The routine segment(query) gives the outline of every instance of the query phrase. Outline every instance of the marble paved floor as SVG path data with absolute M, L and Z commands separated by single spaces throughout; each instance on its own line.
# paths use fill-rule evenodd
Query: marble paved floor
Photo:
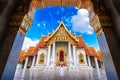
M 61 69 L 63 70 L 59 69 L 55 70 L 50 70 L 36 69 L 28 69 L 24 70 L 22 69 L 18 69 L 20 70 L 16 70 L 16 74 L 15 75 L 14 80 L 107 80 L 106 77 L 104 69 L 96 70 L 98 69 L 92 69 L 94 70 L 88 69 L 75 70 Z

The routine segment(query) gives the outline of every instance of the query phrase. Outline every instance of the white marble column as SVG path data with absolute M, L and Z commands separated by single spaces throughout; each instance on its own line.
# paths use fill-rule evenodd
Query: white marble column
M 77 62 L 76 57 L 76 52 L 74 44 L 73 46 L 73 53 L 74 61 L 74 65 L 76 65 L 76 60 Z
M 89 57 L 88 55 L 88 64 L 90 68 L 91 66 L 90 55 Z
M 69 65 L 72 65 L 72 60 L 71 49 L 71 45 L 72 44 L 68 43 L 68 48 L 69 60 Z
M 96 57 L 94 57 L 95 61 L 95 65 L 97 69 L 99 69 L 98 62 Z
M 55 63 L 55 43 L 53 43 L 52 49 L 52 53 L 51 64 L 54 65 Z
M 45 65 L 47 65 L 47 52 L 46 50 L 45 57 Z
M 25 61 L 24 68 L 25 70 L 27 68 L 28 60 L 29 57 L 27 57 Z
M 39 54 L 40 55 L 39 51 L 37 55 L 36 65 L 38 65 L 38 63 L 40 58 Z
M 47 59 L 47 66 L 51 65 L 50 64 L 50 58 L 51 46 L 49 44 L 48 48 L 48 52 L 47 56 L 48 54 Z
M 35 63 L 35 60 L 36 56 L 33 56 L 32 66 L 30 67 L 34 67 Z
M 87 67 L 87 63 L 86 54 L 85 52 L 84 57 L 85 64 Z

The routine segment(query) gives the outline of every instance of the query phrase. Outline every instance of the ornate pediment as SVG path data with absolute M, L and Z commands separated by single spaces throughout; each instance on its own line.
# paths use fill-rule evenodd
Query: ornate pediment
M 62 36 L 66 37 L 69 36 L 69 35 L 64 28 L 63 25 L 59 28 L 59 29 L 54 36 L 59 37 L 64 37 Z
M 48 44 L 52 44 L 54 42 L 70 42 L 72 44 L 76 44 L 78 41 L 75 35 L 74 37 L 67 29 L 63 23 L 64 22 L 61 22 L 57 29 L 51 34 L 53 35 L 48 36 L 45 42 Z

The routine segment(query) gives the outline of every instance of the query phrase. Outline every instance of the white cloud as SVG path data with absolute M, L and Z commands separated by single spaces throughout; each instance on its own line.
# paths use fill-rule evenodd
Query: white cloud
M 63 7 L 60 7 L 62 12 L 64 12 L 65 11 Z
M 44 22 L 43 24 L 44 28 L 46 25 Z
M 22 48 L 22 50 L 29 50 L 27 49 L 31 46 L 36 46 L 38 44 L 39 40 L 32 40 L 29 38 L 25 37 Z
M 89 34 L 93 34 L 93 32 L 94 32 L 92 27 L 90 25 L 89 18 L 89 14 L 87 10 L 83 9 L 79 9 L 77 13 L 77 15 L 72 16 L 71 23 L 72 21 L 72 30 L 75 32 L 84 33 Z
M 38 24 L 37 24 L 39 28 L 40 26 L 39 22 Z
M 41 21 L 43 22 L 40 22 L 36 25 L 39 27 L 46 27 L 47 22 L 45 21 Z
M 59 24 L 61 21 L 58 20 L 57 23 Z
M 50 12 L 48 13 L 51 18 L 53 18 L 53 16 Z
M 63 21 L 64 20 L 66 26 L 71 26 L 71 22 L 69 21 L 71 21 L 71 17 L 63 17 Z
M 75 7 L 75 9 L 80 9 L 77 7 Z

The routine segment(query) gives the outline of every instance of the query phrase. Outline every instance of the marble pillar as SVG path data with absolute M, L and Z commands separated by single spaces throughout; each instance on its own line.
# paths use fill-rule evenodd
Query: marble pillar
M 30 67 L 34 67 L 35 63 L 35 60 L 36 56 L 33 56 L 32 66 Z
M 0 74 L 2 73 L 2 79 L 0 79 L 0 80 L 13 80 L 13 79 L 16 69 L 18 63 L 18 59 L 19 59 L 20 51 L 21 50 L 23 44 L 23 41 L 24 41 L 24 36 L 21 35 L 18 31 L 17 35 L 15 35 L 13 34 L 14 32 L 13 33 L 9 33 L 9 34 L 6 39 L 3 39 L 4 40 L 4 42 L 2 42 L 4 45 L 0 48 L 0 61 L 2 61 L 0 62 Z M 5 63 L 6 60 L 6 58 L 5 58 L 7 55 L 6 54 L 8 53 L 9 54 L 7 58 L 7 62 Z M 17 36 L 15 37 L 15 40 L 13 40 L 14 39 L 13 37 L 15 36 Z M 5 64 L 5 67 L 4 67 L 4 64 Z M 11 39 L 12 37 L 13 39 Z M 12 41 L 14 41 L 13 43 Z M 4 72 L 2 73 L 2 71 Z M 1 74 L 0 77 L 1 77 Z M 14 45 L 12 46 L 12 45 Z M 9 37 L 8 37 L 9 36 Z M 6 44 L 6 45 L 5 45 Z M 12 47 L 12 48 L 11 48 Z M 4 63 L 4 64 L 3 63 Z
M 120 57 L 119 59 L 120 53 L 119 55 L 120 51 L 120 20 L 119 7 L 116 6 L 120 4 L 120 1 L 118 0 L 103 0 L 104 8 L 105 6 L 105 11 L 107 12 L 107 16 L 110 18 L 111 28 L 107 28 L 110 26 L 108 26 L 103 29 L 104 33 L 104 34 L 99 36 L 98 39 L 100 39 L 99 42 L 101 50 L 102 50 L 104 63 L 105 67 L 106 73 L 108 80 L 110 79 L 114 80 L 118 80 L 118 76 L 120 80 L 120 66 L 119 68 L 120 64 Z M 107 25 L 107 20 L 106 23 Z M 109 20 L 108 23 L 109 25 Z M 101 19 L 100 21 L 102 21 Z M 101 15 L 100 16 L 101 18 Z
M 72 60 L 71 48 L 71 44 L 69 42 L 68 44 L 68 48 L 69 60 L 69 65 L 71 66 L 73 61 Z
M 51 45 L 48 46 L 48 50 L 47 61 L 47 66 L 51 65 L 50 64 L 50 55 L 51 49 Z
M 96 69 L 100 69 L 99 68 L 98 62 L 96 57 L 94 57 L 95 61 L 95 62 Z
M 88 64 L 90 68 L 91 66 L 90 55 L 89 57 L 88 55 Z
M 87 56 L 85 52 L 84 54 L 84 59 L 86 67 L 87 65 L 87 61 L 86 56 Z
M 102 34 L 98 36 L 98 40 L 101 52 L 102 52 L 104 67 L 105 67 L 106 75 L 108 80 L 119 80 L 118 77 L 119 74 L 120 76 L 120 66 L 119 68 L 120 64 L 119 60 L 120 60 L 118 52 L 119 54 L 120 52 L 120 46 L 118 42 L 118 40 L 114 31 L 113 30 L 109 28 L 109 30 L 105 29 L 102 30 L 104 30 L 104 34 Z
M 28 68 L 27 67 L 29 57 L 27 57 L 25 61 L 24 69 Z
M 76 52 L 74 44 L 73 46 L 73 53 L 74 61 L 74 65 L 76 65 L 76 60 L 77 62 L 76 57 Z
M 40 52 L 38 52 L 37 57 L 36 64 L 37 66 L 40 58 Z
M 51 65 L 55 65 L 55 43 L 53 43 L 52 50 L 52 54 L 51 61 Z

